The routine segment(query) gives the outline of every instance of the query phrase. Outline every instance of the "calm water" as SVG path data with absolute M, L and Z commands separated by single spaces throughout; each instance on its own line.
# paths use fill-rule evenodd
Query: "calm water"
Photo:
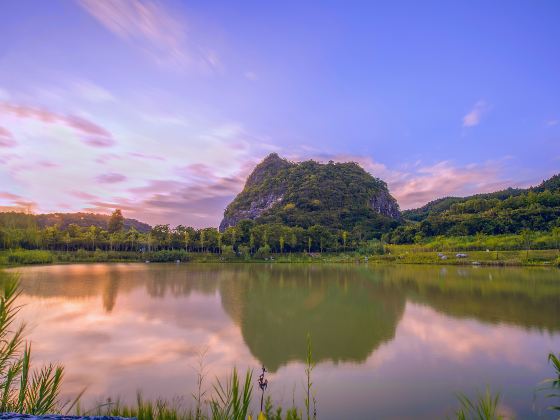
M 21 267 L 24 309 L 22 315 L 31 326 L 35 362 L 60 361 L 66 366 L 65 396 L 72 396 L 88 385 L 84 403 L 89 406 L 110 396 L 131 400 L 140 388 L 147 397 L 190 395 L 195 386 L 196 367 L 204 350 L 209 379 L 226 374 L 234 364 L 243 370 L 264 365 L 270 370 L 269 389 L 275 401 L 287 405 L 303 395 L 306 332 L 311 333 L 317 366 L 313 374 L 317 393 L 319 419 L 353 418 L 442 418 L 455 412 L 457 392 L 473 393 L 487 385 L 503 394 L 503 410 L 520 418 L 551 417 L 541 399 L 534 400 L 534 386 L 553 373 L 546 361 L 548 351 L 560 352 L 560 271 L 553 269 L 502 269 L 404 266 L 376 267 L 345 265 L 155 265 L 97 265 Z

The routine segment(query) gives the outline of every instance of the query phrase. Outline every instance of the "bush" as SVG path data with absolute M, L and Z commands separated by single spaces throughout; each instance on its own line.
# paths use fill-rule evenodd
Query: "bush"
M 271 250 L 269 245 L 265 245 L 261 247 L 260 247 L 255 254 L 255 257 L 258 258 L 264 259 L 270 256 L 270 252 Z
M 154 262 L 174 262 L 178 260 L 181 261 L 188 261 L 188 256 L 185 250 L 161 250 L 161 251 L 146 253 L 145 255 L 145 259 Z
M 34 250 L 17 250 L 11 252 L 7 257 L 7 262 L 10 264 L 49 264 L 53 262 L 53 255 L 50 251 Z
M 382 255 L 385 253 L 385 249 L 383 244 L 380 241 L 376 240 L 371 240 L 363 244 L 357 249 L 357 253 L 361 255 L 372 255 L 376 254 L 378 255 Z

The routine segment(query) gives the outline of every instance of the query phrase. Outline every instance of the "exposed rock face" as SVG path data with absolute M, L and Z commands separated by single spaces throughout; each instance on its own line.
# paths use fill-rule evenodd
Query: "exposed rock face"
M 227 209 L 224 215 L 224 217 L 218 229 L 222 232 L 230 226 L 235 226 L 239 221 L 247 219 L 254 220 L 261 216 L 265 211 L 273 207 L 277 203 L 281 202 L 283 198 L 283 195 L 270 194 L 257 201 L 251 202 L 249 209 L 245 210 L 239 210 L 228 215 Z
M 388 216 L 394 219 L 400 220 L 402 216 L 400 212 L 399 207 L 395 199 L 390 195 L 388 191 L 382 191 L 372 197 L 371 204 L 371 208 L 380 214 Z
M 327 214 L 330 221 L 350 212 L 356 212 L 361 214 L 368 209 L 372 210 L 377 214 L 396 220 L 401 220 L 401 214 L 397 202 L 390 194 L 384 182 L 371 176 L 356 163 L 334 163 L 322 164 L 312 161 L 294 163 L 279 157 L 276 153 L 272 153 L 256 166 L 254 170 L 248 178 L 243 190 L 225 210 L 223 219 L 219 227 L 222 232 L 229 227 L 235 225 L 245 219 L 253 220 L 265 218 L 265 222 L 279 222 L 291 225 L 301 225 L 302 214 L 307 217 L 304 224 L 320 224 Z M 298 217 L 293 215 L 297 211 Z

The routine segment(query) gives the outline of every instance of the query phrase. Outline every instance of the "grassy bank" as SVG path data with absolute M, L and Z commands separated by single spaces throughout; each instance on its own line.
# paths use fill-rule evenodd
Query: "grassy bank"
M 188 253 L 183 250 L 164 250 L 155 252 L 91 251 L 80 250 L 76 251 L 16 250 L 0 251 L 0 266 L 15 266 L 41 264 L 91 263 L 118 262 L 176 262 L 219 263 L 263 262 L 270 263 L 356 263 L 389 264 L 472 265 L 507 266 L 560 266 L 560 254 L 558 250 L 543 249 L 531 250 L 481 251 L 460 251 L 439 252 L 412 245 L 385 245 L 382 253 L 369 254 L 359 253 L 273 253 L 266 256 L 258 256 L 210 253 Z

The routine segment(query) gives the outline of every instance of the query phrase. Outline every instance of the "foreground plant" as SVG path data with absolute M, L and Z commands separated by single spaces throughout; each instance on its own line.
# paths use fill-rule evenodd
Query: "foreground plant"
M 560 411 L 560 354 L 557 356 L 551 352 L 548 356 L 549 363 L 552 363 L 556 377 L 544 380 L 542 389 L 548 391 L 545 397 L 553 399 L 554 401 L 551 406 L 547 408 L 551 410 Z
M 243 385 L 241 385 L 237 370 L 234 367 L 232 375 L 228 377 L 224 384 L 217 378 L 214 387 L 215 394 L 210 402 L 212 417 L 215 420 L 246 420 L 252 396 L 252 370 L 247 371 Z
M 59 401 L 60 388 L 63 376 L 63 367 L 56 365 L 50 364 L 38 370 L 31 370 L 31 344 L 24 342 L 25 324 L 14 326 L 16 316 L 22 307 L 15 304 L 20 293 L 18 276 L 0 273 L 2 292 L 0 299 L 0 389 L 1 395 L 0 412 L 12 412 L 34 414 L 38 415 L 60 411 L 63 407 Z M 68 410 L 72 409 L 74 404 L 71 404 Z
M 458 396 L 461 406 L 456 413 L 457 420 L 502 420 L 504 417 L 498 413 L 498 407 L 500 399 L 500 394 L 492 395 L 488 387 L 484 394 L 479 394 L 476 400 L 472 400 L 463 394 L 459 394 Z
M 305 370 L 307 382 L 305 401 L 305 405 L 307 414 L 307 420 L 311 419 L 310 418 L 310 401 L 312 396 L 313 404 L 313 417 L 315 420 L 317 416 L 316 405 L 316 397 L 314 392 L 312 392 L 312 388 L 313 384 L 311 380 L 311 374 L 315 366 L 315 362 L 313 361 L 312 354 L 311 337 L 309 333 L 307 336 L 307 343 L 306 366 Z

